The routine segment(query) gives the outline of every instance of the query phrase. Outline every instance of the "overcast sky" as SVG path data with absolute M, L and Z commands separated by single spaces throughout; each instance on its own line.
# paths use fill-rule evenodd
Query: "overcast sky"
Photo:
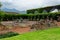
M 0 0 L 0 3 L 1 1 L 3 5 L 2 8 L 7 8 L 12 9 L 13 8 L 18 10 L 21 11 L 34 8 L 40 8 L 41 7 L 54 5 L 60 4 L 60 0 Z

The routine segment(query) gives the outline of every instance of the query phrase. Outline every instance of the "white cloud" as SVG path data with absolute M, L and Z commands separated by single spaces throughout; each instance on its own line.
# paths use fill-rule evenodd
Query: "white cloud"
M 6 5 L 4 7 L 10 8 L 14 8 L 18 10 L 25 10 L 33 8 L 37 8 L 45 6 L 53 5 L 60 4 L 60 0 L 0 0 L 1 2 L 6 3 L 7 3 L 7 5 L 3 4 Z M 9 5 L 8 6 L 8 4 L 9 4 Z
M 2 2 L 12 2 L 12 0 L 0 0 Z

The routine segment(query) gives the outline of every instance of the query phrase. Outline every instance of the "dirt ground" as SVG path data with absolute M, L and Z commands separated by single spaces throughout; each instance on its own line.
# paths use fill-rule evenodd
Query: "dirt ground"
M 11 31 L 14 32 L 21 34 L 27 32 L 31 31 L 30 30 L 30 27 L 28 27 L 22 28 L 17 26 L 13 28 L 12 27 Z
M 57 25 L 60 26 L 60 22 L 57 22 Z
M 5 30 L 2 32 L 0 30 L 0 33 L 5 33 L 9 30 L 10 31 L 15 32 L 20 34 L 28 32 L 30 32 L 31 29 L 30 26 L 31 25 L 37 22 L 35 21 L 29 21 L 25 23 L 18 23 L 18 26 L 17 23 L 15 25 L 14 22 L 10 21 L 5 21 L 1 23 L 7 27 L 7 28 L 10 27 L 8 30 Z M 56 22 L 57 25 L 60 26 L 60 22 Z M 1 26 L 0 29 L 3 30 L 4 28 L 1 29 Z

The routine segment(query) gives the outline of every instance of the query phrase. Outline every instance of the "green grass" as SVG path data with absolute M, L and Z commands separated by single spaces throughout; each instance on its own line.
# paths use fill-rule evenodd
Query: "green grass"
M 36 31 L 23 34 L 16 36 L 8 38 L 0 39 L 1 40 L 60 40 L 60 28 L 53 28 L 51 29 L 39 31 Z

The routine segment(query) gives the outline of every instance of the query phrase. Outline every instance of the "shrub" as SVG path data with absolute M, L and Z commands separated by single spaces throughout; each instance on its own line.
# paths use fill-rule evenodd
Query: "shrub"
M 18 33 L 10 32 L 9 32 L 5 34 L 0 34 L 0 39 L 3 38 L 11 37 L 14 36 L 18 35 Z
M 34 20 L 41 19 L 46 19 L 48 16 L 50 20 L 50 18 L 57 19 L 57 16 L 60 16 L 60 12 L 56 13 L 47 13 L 35 14 L 16 14 L 18 15 L 14 14 L 4 14 L 4 12 L 1 12 L 0 16 L 0 20 L 3 19 L 1 20 L 6 21 L 8 20 L 6 19 L 11 20 L 15 19 L 13 20 L 22 18 L 25 19 L 33 20 L 36 19 Z

